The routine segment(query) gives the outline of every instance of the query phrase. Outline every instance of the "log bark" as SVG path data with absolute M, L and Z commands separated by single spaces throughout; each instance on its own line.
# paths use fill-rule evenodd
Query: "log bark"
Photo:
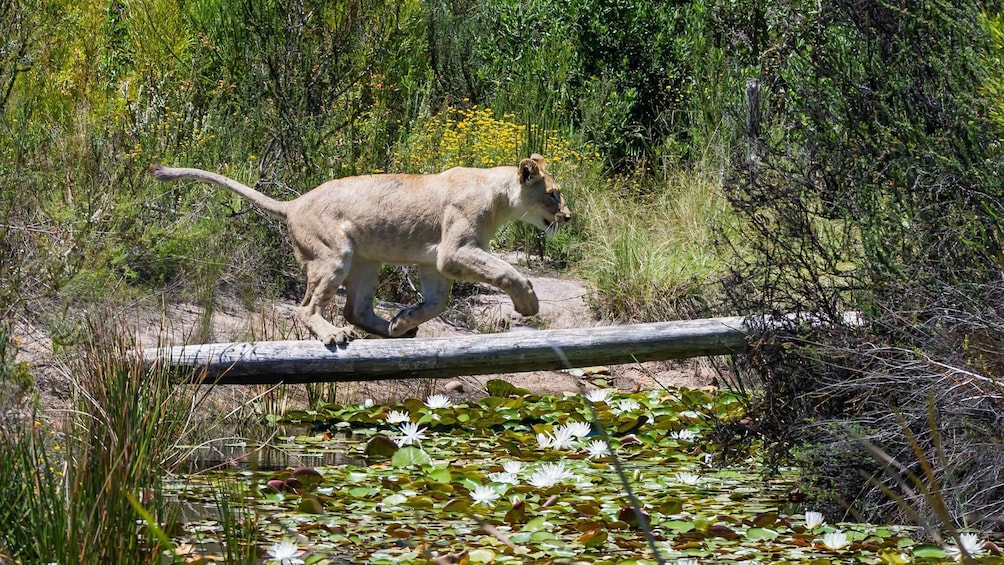
M 447 378 L 456 376 L 546 370 L 739 353 L 746 351 L 748 329 L 742 317 L 696 320 L 559 330 L 529 330 L 459 337 L 418 339 L 358 339 L 342 346 L 326 346 L 316 340 L 224 343 L 181 346 L 142 351 L 144 363 L 149 369 L 167 369 L 192 382 L 227 384 L 263 384 L 358 381 L 409 378 Z

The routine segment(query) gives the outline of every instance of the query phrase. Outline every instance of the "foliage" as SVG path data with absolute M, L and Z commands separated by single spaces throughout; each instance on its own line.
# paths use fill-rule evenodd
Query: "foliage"
M 449 99 L 467 99 L 517 116 L 520 123 L 545 124 L 543 129 L 572 125 L 597 147 L 612 169 L 624 172 L 660 165 L 663 159 L 675 162 L 695 157 L 691 149 L 709 144 L 712 134 L 723 122 L 723 98 L 718 79 L 725 75 L 720 47 L 710 33 L 711 14 L 706 2 L 661 3 L 590 0 L 566 2 L 500 0 L 481 4 L 457 2 L 432 9 L 430 23 L 436 28 L 430 49 L 438 90 Z
M 761 428 L 782 451 L 808 440 L 828 454 L 843 450 L 848 441 L 843 422 L 911 469 L 920 464 L 890 410 L 901 412 L 911 432 L 923 440 L 928 460 L 934 461 L 932 437 L 952 435 L 937 479 L 957 484 L 951 516 L 961 524 L 983 521 L 963 500 L 982 508 L 1000 501 L 998 488 L 987 488 L 981 469 L 994 467 L 1000 435 L 1001 372 L 989 359 L 999 357 L 1003 334 L 996 306 L 1000 290 L 1001 207 L 1000 124 L 990 119 L 987 100 L 980 95 L 984 77 L 1001 71 L 987 65 L 988 39 L 978 3 L 898 2 L 879 4 L 806 2 L 765 9 L 764 21 L 786 20 L 786 27 L 771 29 L 767 40 L 745 44 L 764 70 L 749 86 L 748 140 L 737 147 L 726 193 L 745 226 L 741 240 L 750 250 L 735 267 L 726 288 L 732 305 L 741 312 L 802 313 L 801 320 L 773 316 L 789 346 L 762 349 L 744 369 L 748 378 L 761 387 Z M 847 501 L 861 497 L 860 480 L 852 479 L 834 486 Z M 938 428 L 925 431 L 928 396 L 935 398 Z M 844 314 L 859 311 L 868 326 Z M 745 31 L 749 37 L 761 37 L 759 28 Z M 862 498 L 885 497 L 876 489 Z
M 573 147 L 571 141 L 554 131 L 542 131 L 535 125 L 525 128 L 511 120 L 516 116 L 508 114 L 497 118 L 491 108 L 474 106 L 468 109 L 449 108 L 439 114 L 418 120 L 409 136 L 399 144 L 394 156 L 394 168 L 404 172 L 433 173 L 454 167 L 479 167 L 512 166 L 532 153 L 525 150 L 530 144 L 528 138 L 539 138 L 540 152 L 546 156 L 549 168 L 568 166 L 574 170 L 575 166 L 589 163 L 590 156 L 583 151 Z
M 725 264 L 714 244 L 721 230 L 729 228 L 730 215 L 721 194 L 718 179 L 700 173 L 681 173 L 675 178 L 667 181 L 656 190 L 646 189 L 649 181 L 639 176 L 608 180 L 604 189 L 587 192 L 580 202 L 591 210 L 581 268 L 593 287 L 593 309 L 602 315 L 624 321 L 642 322 L 707 316 L 712 310 L 718 281 L 725 273 Z
M 138 517 L 129 499 L 136 497 L 157 520 L 167 521 L 168 515 L 160 490 L 163 470 L 184 421 L 179 410 L 188 409 L 188 397 L 175 394 L 165 371 L 145 372 L 136 359 L 126 360 L 125 348 L 110 346 L 111 341 L 92 344 L 72 371 L 80 377 L 74 407 L 59 426 L 49 425 L 41 416 L 8 421 L 0 438 L 0 477 L 7 486 L 0 497 L 0 515 L 5 526 L 0 535 L 0 554 L 7 553 L 18 562 L 133 563 L 158 563 L 157 541 L 136 527 Z

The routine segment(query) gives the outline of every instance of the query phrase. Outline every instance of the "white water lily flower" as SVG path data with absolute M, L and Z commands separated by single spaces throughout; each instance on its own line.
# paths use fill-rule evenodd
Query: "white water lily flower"
M 599 458 L 608 456 L 611 454 L 607 443 L 602 440 L 594 440 L 586 445 L 585 448 L 588 458 Z
M 605 402 L 609 397 L 610 393 L 610 389 L 592 389 L 594 390 L 586 391 L 585 398 L 594 403 L 601 402 Z
M 567 426 L 557 426 L 554 430 L 550 447 L 557 450 L 571 449 L 574 441 L 576 437 L 571 429 Z
M 640 405 L 636 400 L 628 398 L 620 400 L 612 409 L 613 413 L 619 414 L 632 412 L 639 409 Z
M 554 437 L 544 432 L 536 434 L 536 438 L 538 443 L 538 447 L 545 449 L 549 448 L 553 445 Z
M 814 511 L 808 511 L 808 509 L 805 513 L 805 527 L 809 530 L 813 530 L 818 527 L 825 523 L 822 513 Z
M 985 552 L 984 543 L 977 534 L 969 533 L 959 535 L 961 547 L 954 545 L 945 547 L 946 553 L 951 556 L 957 561 L 962 561 L 962 548 L 971 557 L 976 557 L 980 556 Z
M 418 423 L 409 422 L 402 425 L 400 428 L 401 437 L 394 439 L 398 446 L 404 446 L 414 444 L 420 444 L 422 440 L 426 439 L 425 432 L 426 428 L 420 428 Z
M 275 544 L 268 550 L 269 561 L 277 562 L 281 565 L 296 565 L 303 564 L 304 560 L 299 558 L 305 553 L 299 550 L 297 543 L 289 540 L 285 540 Z
M 681 441 L 691 441 L 695 440 L 698 436 L 698 434 L 692 431 L 687 429 L 676 431 L 670 433 L 668 437 Z
M 518 480 L 515 473 L 501 472 L 488 473 L 488 477 L 492 482 L 501 483 L 513 484 L 514 485 L 518 483 Z
M 515 475 L 519 473 L 523 469 L 522 462 L 513 460 L 515 461 L 506 461 L 503 465 L 503 470 L 507 473 Z
M 410 414 L 407 412 L 392 410 L 387 415 L 386 419 L 387 423 L 392 424 L 398 424 L 410 421 Z
M 675 475 L 675 480 L 679 483 L 692 486 L 698 484 L 702 478 L 698 475 L 693 473 L 687 472 L 680 472 Z
M 448 408 L 452 406 L 452 402 L 448 396 L 440 394 L 434 394 L 436 395 L 431 395 L 426 398 L 424 403 L 428 408 L 435 409 Z
M 574 475 L 566 470 L 561 462 L 553 464 L 544 464 L 533 473 L 527 481 L 533 486 L 540 488 L 546 488 L 554 485 L 564 480 L 574 477 Z
M 361 405 L 362 408 L 370 408 L 374 406 L 375 404 L 374 400 L 371 398 L 366 398 Z
M 485 485 L 479 485 L 471 492 L 471 496 L 475 503 L 476 504 L 480 504 L 488 506 L 492 505 L 501 495 L 496 490 L 489 486 Z
M 564 427 L 568 429 L 569 433 L 576 438 L 585 438 L 591 433 L 592 427 L 590 423 L 577 421 L 573 422 L 568 422 Z
M 699 561 L 694 558 L 680 558 L 676 561 L 676 565 L 698 565 Z
M 848 546 L 849 544 L 846 534 L 840 530 L 824 534 L 822 541 L 823 545 L 828 549 L 836 551 Z

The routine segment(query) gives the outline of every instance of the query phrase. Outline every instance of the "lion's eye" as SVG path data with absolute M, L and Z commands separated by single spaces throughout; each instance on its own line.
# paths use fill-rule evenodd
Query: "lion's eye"
M 551 200 L 556 203 L 561 201 L 560 200 L 560 194 L 556 192 L 552 192 L 548 193 L 550 200 Z

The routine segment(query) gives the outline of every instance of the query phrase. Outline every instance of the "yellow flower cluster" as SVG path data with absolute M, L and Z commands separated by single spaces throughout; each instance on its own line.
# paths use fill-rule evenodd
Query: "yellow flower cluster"
M 474 106 L 469 109 L 450 108 L 439 114 L 419 121 L 409 137 L 400 145 L 394 155 L 395 168 L 401 171 L 421 173 L 434 173 L 456 166 L 489 167 L 515 164 L 524 154 L 528 135 L 540 141 L 540 150 L 550 162 L 581 161 L 586 158 L 573 148 L 571 142 L 552 130 L 540 130 L 534 125 L 526 127 L 513 122 L 515 116 L 509 113 L 497 118 L 491 108 Z

